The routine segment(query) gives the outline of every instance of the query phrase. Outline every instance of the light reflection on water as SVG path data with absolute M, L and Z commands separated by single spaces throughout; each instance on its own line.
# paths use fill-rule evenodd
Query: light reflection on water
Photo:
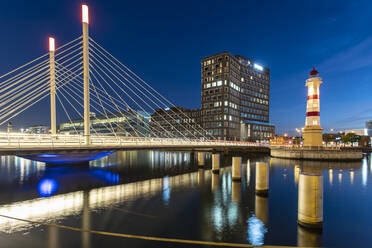
M 248 219 L 248 236 L 249 242 L 253 245 L 263 245 L 264 243 L 264 236 L 267 231 L 267 228 L 265 228 L 264 224 L 260 219 L 253 215 L 253 216 Z
M 210 154 L 206 160 L 205 169 L 198 169 L 196 164 L 197 154 L 182 152 L 143 151 L 137 152 L 120 152 L 94 162 L 87 168 L 49 168 L 42 164 L 10 156 L 0 158 L 0 176 L 10 188 L 14 185 L 21 185 L 21 189 L 13 190 L 20 198 L 7 197 L 6 192 L 0 190 L 1 197 L 0 214 L 37 221 L 65 223 L 77 218 L 81 220 L 81 227 L 124 233 L 148 234 L 152 236 L 174 236 L 173 229 L 178 233 L 178 238 L 186 239 L 213 240 L 255 244 L 328 246 L 347 247 L 352 241 L 363 247 L 364 242 L 372 241 L 368 221 L 360 222 L 371 217 L 366 208 L 372 206 L 368 196 L 372 191 L 368 186 L 368 180 L 372 174 L 372 165 L 370 157 L 366 158 L 361 162 L 343 163 L 308 162 L 274 159 L 270 160 L 270 192 L 268 197 L 255 195 L 255 161 L 263 161 L 268 159 L 243 157 L 242 182 L 231 181 L 231 157 L 221 158 L 223 167 L 218 175 L 210 172 Z M 324 176 L 324 219 L 323 230 L 328 235 L 301 227 L 297 225 L 297 190 L 300 171 L 318 171 Z M 67 246 L 79 242 L 86 247 L 101 247 L 96 237 L 91 235 L 68 239 L 61 239 L 58 229 L 51 229 L 44 235 L 49 235 L 48 242 L 57 240 Z M 0 218 L 0 231 L 15 234 L 22 231 L 38 230 L 43 233 L 42 228 L 28 223 L 10 219 Z M 364 239 L 356 239 L 341 237 L 336 233 L 353 230 L 353 226 Z M 156 221 L 146 222 L 140 215 L 150 214 L 156 216 Z M 340 225 L 338 221 L 341 215 L 344 220 L 348 219 L 348 226 Z M 134 218 L 136 224 L 124 225 L 128 218 Z M 345 211 L 354 207 L 352 216 L 347 215 Z M 338 208 L 337 202 L 344 202 L 345 208 Z M 356 199 L 362 201 L 363 205 L 353 205 Z M 22 245 L 15 241 L 14 247 Z M 43 239 L 35 234 L 34 239 Z M 353 217 L 359 221 L 352 222 Z M 105 242 L 115 242 L 110 239 Z M 190 223 L 185 226 L 181 223 Z

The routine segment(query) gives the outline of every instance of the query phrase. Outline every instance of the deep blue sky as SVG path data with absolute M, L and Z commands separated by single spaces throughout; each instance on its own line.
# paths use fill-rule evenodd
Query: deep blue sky
M 92 0 L 86 1 L 91 8 L 90 35 L 119 59 L 136 72 L 173 102 L 177 105 L 192 108 L 200 107 L 200 60 L 205 56 L 225 51 L 251 58 L 271 68 L 271 99 L 270 114 L 271 122 L 277 126 L 277 133 L 289 132 L 304 125 L 305 117 L 306 89 L 304 85 L 312 66 L 315 65 L 324 81 L 321 87 L 321 122 L 324 129 L 335 128 L 362 128 L 366 119 L 372 119 L 372 41 L 371 16 L 372 2 L 367 0 L 349 1 L 261 1 L 222 1 L 216 0 L 160 1 L 113 1 Z M 80 12 L 80 0 L 40 0 L 36 1 L 22 0 L 5 0 L 0 3 L 0 75 L 46 52 L 48 35 L 54 35 L 60 45 L 81 35 Z M 48 107 L 44 116 L 37 120 L 31 119 L 30 114 L 25 114 L 25 124 L 49 123 Z

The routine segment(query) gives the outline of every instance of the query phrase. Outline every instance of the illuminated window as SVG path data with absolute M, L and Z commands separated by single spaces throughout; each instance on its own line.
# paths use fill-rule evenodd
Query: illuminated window
M 308 89 L 308 95 L 311 96 L 314 94 L 314 89 L 311 85 Z

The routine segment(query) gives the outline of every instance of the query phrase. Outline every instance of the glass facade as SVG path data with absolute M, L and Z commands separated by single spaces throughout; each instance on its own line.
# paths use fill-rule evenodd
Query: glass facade
M 149 121 L 150 117 L 149 114 L 142 111 L 137 111 L 129 110 L 125 111 L 106 115 L 99 115 L 95 116 L 92 112 L 90 120 L 91 126 L 91 134 L 109 135 L 113 135 L 143 137 L 150 137 L 149 126 Z M 70 122 L 62 123 L 59 126 L 60 133 L 67 134 L 84 134 L 84 126 L 83 119 L 77 119 Z

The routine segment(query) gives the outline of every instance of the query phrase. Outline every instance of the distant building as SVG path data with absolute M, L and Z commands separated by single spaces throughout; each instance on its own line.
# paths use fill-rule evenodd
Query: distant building
M 38 134 L 47 134 L 49 131 L 49 126 L 40 125 L 37 125 L 29 127 L 24 130 L 25 133 Z
M 201 109 L 189 109 L 178 107 L 172 107 L 164 109 L 161 108 L 156 110 L 151 116 L 150 124 L 151 132 L 154 137 L 176 137 L 199 138 L 206 135 L 202 130 L 201 125 Z
M 372 136 L 372 120 L 370 120 L 366 122 L 366 135 L 370 136 L 371 138 Z
M 365 129 L 352 129 L 348 130 L 345 130 L 345 135 L 349 133 L 355 134 L 361 136 L 365 135 L 366 133 L 365 134 Z
M 11 122 L 8 122 L 7 129 L 7 133 L 11 133 L 13 129 L 13 126 Z
M 124 136 L 149 137 L 150 135 L 149 129 L 150 131 L 149 122 L 150 116 L 148 113 L 141 111 L 137 111 L 129 110 L 116 113 L 105 115 L 99 115 L 91 114 L 91 118 L 90 122 L 91 126 L 91 134 L 114 135 L 113 132 L 117 135 Z M 63 123 L 59 125 L 59 132 L 63 134 L 84 134 L 84 124 L 83 119 L 77 119 L 70 122 Z
M 270 141 L 270 144 L 273 145 L 293 145 L 295 143 L 295 139 L 291 137 L 281 136 L 277 136 L 273 137 Z
M 269 68 L 260 65 L 247 58 L 238 55 L 234 56 L 227 52 L 221 53 L 203 58 L 201 62 L 202 76 L 202 89 L 201 100 L 202 106 L 201 111 L 203 128 L 210 134 L 219 139 L 226 140 L 240 140 L 245 141 L 264 140 L 268 140 L 274 137 L 275 127 L 269 124 L 269 106 L 270 74 Z

